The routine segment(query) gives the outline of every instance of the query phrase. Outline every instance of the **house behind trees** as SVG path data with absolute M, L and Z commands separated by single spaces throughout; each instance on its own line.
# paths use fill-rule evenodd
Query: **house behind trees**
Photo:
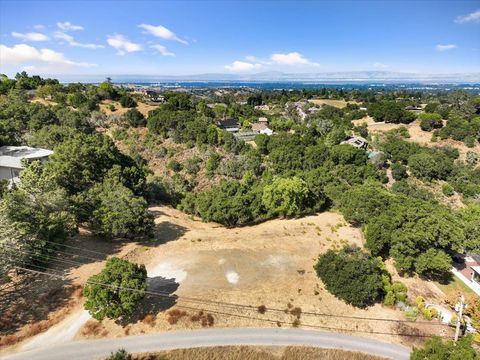
M 0 180 L 8 180 L 10 184 L 18 183 L 20 174 L 23 169 L 25 164 L 35 160 L 45 161 L 54 152 L 46 149 L 27 147 L 29 146 L 2 146 L 0 149 Z

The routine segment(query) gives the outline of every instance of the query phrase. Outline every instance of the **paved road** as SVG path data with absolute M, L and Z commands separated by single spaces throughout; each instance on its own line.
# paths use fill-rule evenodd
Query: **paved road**
M 84 360 L 101 359 L 107 356 L 113 351 L 123 348 L 132 353 L 183 348 L 222 346 L 229 345 L 254 345 L 277 346 L 299 345 L 326 348 L 335 348 L 363 352 L 398 360 L 408 359 L 410 352 L 409 348 L 364 338 L 336 333 L 293 329 L 245 328 L 237 328 L 235 329 L 210 329 L 159 333 L 140 336 L 131 336 L 122 338 L 95 340 L 87 340 L 67 342 L 63 344 L 19 353 L 3 357 L 1 359 L 16 360 L 30 359 L 41 360 Z

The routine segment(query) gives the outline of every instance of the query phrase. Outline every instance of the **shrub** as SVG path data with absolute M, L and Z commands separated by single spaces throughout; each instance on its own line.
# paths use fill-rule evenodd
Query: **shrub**
M 137 107 L 137 103 L 136 102 L 131 96 L 127 95 L 123 95 L 120 99 L 119 101 L 123 108 L 132 108 Z
M 144 116 L 141 112 L 134 108 L 129 110 L 124 114 L 123 118 L 125 123 L 129 126 L 133 127 L 137 127 L 146 126 L 146 120 Z
M 442 193 L 446 196 L 450 196 L 454 195 L 454 190 L 452 186 L 450 184 L 446 183 L 442 186 Z
M 173 159 L 171 159 L 167 164 L 167 168 L 175 172 L 180 172 L 183 168 L 182 164 L 179 162 Z
M 441 120 L 441 115 L 436 113 L 423 113 L 418 116 L 418 119 L 420 119 L 420 126 L 422 130 L 427 131 L 432 131 L 430 130 L 441 128 L 443 125 L 442 118 Z
M 104 360 L 131 360 L 133 359 L 132 355 L 127 352 L 127 351 L 123 349 L 120 349 L 115 352 L 112 352 L 110 356 Z
M 466 336 L 460 339 L 455 343 L 451 340 L 443 342 L 441 338 L 437 336 L 434 336 L 425 343 L 423 348 L 413 348 L 410 359 L 415 360 L 435 359 L 442 360 L 453 359 L 472 360 L 476 360 L 480 359 L 480 355 L 472 346 L 472 336 Z
M 407 170 L 406 166 L 405 166 L 398 162 L 396 162 L 392 164 L 391 168 L 392 172 L 392 176 L 394 180 L 398 181 L 404 179 L 408 177 Z

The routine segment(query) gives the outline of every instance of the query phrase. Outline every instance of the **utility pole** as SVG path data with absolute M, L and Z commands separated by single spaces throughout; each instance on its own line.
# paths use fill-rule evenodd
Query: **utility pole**
M 464 295 L 462 294 L 460 294 L 460 300 L 459 304 L 456 305 L 458 306 L 457 313 L 457 321 L 455 335 L 454 340 L 456 343 L 459 337 L 460 330 L 464 305 Z

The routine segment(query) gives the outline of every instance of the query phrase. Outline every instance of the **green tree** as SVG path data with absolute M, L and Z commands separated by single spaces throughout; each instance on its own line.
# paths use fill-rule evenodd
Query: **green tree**
M 289 217 L 301 214 L 305 210 L 309 192 L 306 182 L 297 177 L 287 178 L 283 178 L 275 177 L 271 184 L 265 186 L 263 190 L 262 202 L 270 215 L 277 216 L 277 215 Z
M 49 175 L 40 162 L 34 162 L 22 172 L 20 185 L 18 189 L 7 192 L 0 201 L 0 251 L 4 260 L 13 262 L 24 267 L 33 264 L 40 264 L 47 267 L 53 252 L 59 246 L 54 243 L 60 244 L 75 233 L 77 229 L 75 219 L 64 190 L 55 186 Z
M 425 131 L 429 131 L 443 127 L 443 124 L 442 119 L 440 114 L 434 113 L 422 113 L 417 117 L 420 121 L 420 125 L 421 129 Z
M 359 248 L 346 246 L 339 251 L 329 250 L 325 253 L 319 256 L 317 264 L 314 267 L 317 274 L 323 282 L 327 290 L 339 298 L 352 305 L 358 307 L 366 307 L 373 304 L 384 296 L 384 290 L 382 277 L 383 271 L 378 259 L 374 258 L 367 253 L 361 251 Z
M 107 318 L 115 319 L 132 314 L 138 302 L 144 298 L 147 287 L 147 272 L 144 265 L 138 265 L 116 257 L 112 257 L 107 260 L 105 267 L 99 274 L 94 275 L 89 278 L 84 288 L 83 293 L 86 299 L 84 306 L 95 319 L 100 320 Z
M 416 348 L 414 347 L 410 357 L 411 360 L 460 360 L 458 359 L 467 360 L 476 360 L 480 359 L 480 355 L 472 346 L 472 336 L 462 337 L 456 344 L 451 340 L 444 342 L 439 336 L 434 336 L 426 341 L 423 348 Z
M 153 216 L 149 213 L 147 203 L 143 197 L 135 196 L 131 189 L 125 187 L 117 178 L 107 177 L 103 182 L 96 185 L 89 191 L 88 195 L 90 208 L 92 209 L 89 218 L 89 222 L 91 229 L 96 233 L 111 238 L 134 238 L 138 236 L 152 235 L 153 225 Z
M 429 249 L 424 252 L 420 254 L 417 258 L 415 262 L 415 271 L 427 277 L 436 279 L 441 278 L 446 274 L 448 274 L 452 266 L 452 261 L 451 257 L 441 250 Z

